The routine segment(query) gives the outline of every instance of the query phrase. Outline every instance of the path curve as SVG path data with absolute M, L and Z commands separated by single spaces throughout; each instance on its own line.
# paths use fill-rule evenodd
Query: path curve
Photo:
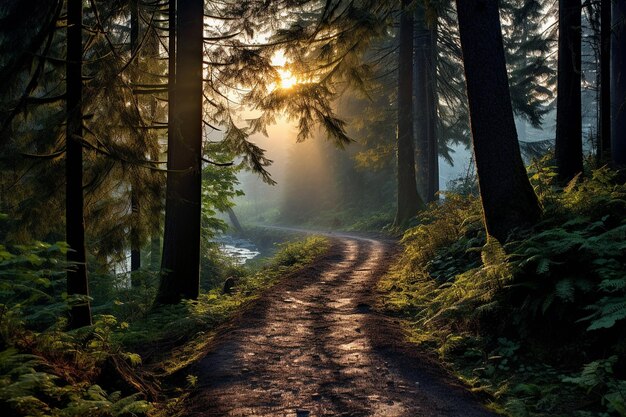
M 269 290 L 224 333 L 193 372 L 198 375 L 199 390 L 192 399 L 191 412 L 193 416 L 290 416 L 301 417 L 334 416 L 480 417 L 492 416 L 470 395 L 439 369 L 423 358 L 406 342 L 398 321 L 372 311 L 375 283 L 387 269 L 397 248 L 392 242 L 346 234 L 328 234 L 332 240 L 331 250 L 318 261 Z

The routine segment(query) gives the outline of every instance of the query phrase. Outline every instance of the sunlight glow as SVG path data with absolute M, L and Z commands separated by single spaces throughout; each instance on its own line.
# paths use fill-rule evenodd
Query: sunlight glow
M 284 89 L 288 89 L 295 85 L 297 83 L 297 79 L 291 72 L 291 71 L 284 69 L 278 69 L 278 73 L 280 74 L 281 81 L 280 86 Z
M 271 63 L 276 69 L 280 76 L 280 88 L 287 89 L 292 87 L 298 83 L 298 79 L 290 70 L 286 69 L 287 60 L 284 55 L 283 51 L 277 51 L 272 58 Z

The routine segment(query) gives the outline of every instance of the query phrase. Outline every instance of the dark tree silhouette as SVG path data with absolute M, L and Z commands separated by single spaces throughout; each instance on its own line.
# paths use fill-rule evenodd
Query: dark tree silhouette
M 400 20 L 399 41 L 398 88 L 398 101 L 397 116 L 398 120 L 397 131 L 397 208 L 394 226 L 401 227 L 406 225 L 410 219 L 416 215 L 418 211 L 425 206 L 417 191 L 415 168 L 414 141 L 413 132 L 413 102 L 412 98 L 413 90 L 413 26 L 414 22 L 413 13 L 410 8 L 411 0 L 402 0 L 402 8 Z
M 566 183 L 582 171 L 582 129 L 581 106 L 581 0 L 559 0 L 558 68 L 557 93 L 557 114 L 555 152 L 557 171 L 561 182 Z
M 456 0 L 466 80 L 474 154 L 486 227 L 488 233 L 501 241 L 505 240 L 513 229 L 534 224 L 540 216 L 540 209 L 538 201 L 528 179 L 520 153 L 509 90 L 497 0 Z
M 597 154 L 597 159 L 600 164 L 610 160 L 611 134 L 611 120 L 610 109 L 611 105 L 610 92 L 610 50 L 611 28 L 611 0 L 601 0 L 600 6 L 601 10 L 600 23 L 600 105 L 599 136 Z
M 611 116 L 612 120 L 611 129 L 611 150 L 613 163 L 617 166 L 626 166 L 626 20 L 626 0 L 614 0 L 612 11 L 612 23 L 611 58 Z
M 170 113 L 168 144 L 168 173 L 166 195 L 166 213 L 161 271 L 162 275 L 156 302 L 164 304 L 176 303 L 182 299 L 196 299 L 199 291 L 201 184 L 202 104 L 203 34 L 203 0 L 194 0 L 180 3 L 176 10 L 170 8 L 170 13 L 176 13 L 176 29 L 170 28 L 170 36 L 176 36 L 175 61 L 175 77 L 175 93 L 168 104 L 173 107 Z
M 427 20 L 426 6 L 419 3 L 416 7 L 414 56 L 415 68 L 415 100 L 414 107 L 416 118 L 416 163 L 418 174 L 417 179 L 418 189 L 423 200 L 428 203 L 436 200 L 439 189 L 438 144 L 436 127 L 438 119 L 437 115 L 436 48 L 436 19 L 431 22 Z
M 130 7 L 130 41 L 131 57 L 134 57 L 134 65 L 138 66 L 138 58 L 137 56 L 139 44 L 139 23 L 138 0 L 131 0 L 129 5 Z M 133 223 L 131 226 L 130 236 L 131 248 L 131 273 L 137 271 L 141 268 L 141 255 L 138 225 Z M 140 215 L 140 202 L 136 192 L 137 184 L 131 184 L 131 210 L 134 217 L 138 219 Z M 131 278 L 132 285 L 137 285 L 138 283 L 136 279 Z
M 66 239 L 71 249 L 68 253 L 67 258 L 71 265 L 67 273 L 67 292 L 69 296 L 79 296 L 82 300 L 77 300 L 72 303 L 70 310 L 69 327 L 77 328 L 92 324 L 90 302 L 86 299 L 89 295 L 85 250 L 85 235 L 83 189 L 82 110 L 82 55 L 83 51 L 82 36 L 82 21 L 83 11 L 82 0 L 67 0 L 67 53 L 66 76 L 67 114 L 66 141 Z

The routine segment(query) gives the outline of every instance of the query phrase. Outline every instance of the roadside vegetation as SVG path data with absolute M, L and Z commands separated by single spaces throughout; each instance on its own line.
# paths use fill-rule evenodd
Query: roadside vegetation
M 215 335 L 215 330 L 281 278 L 295 272 L 327 250 L 329 241 L 320 237 L 310 237 L 304 240 L 281 244 L 274 257 L 255 269 L 234 265 L 223 256 L 211 253 L 214 270 L 221 279 L 203 280 L 203 289 L 198 299 L 173 305 L 152 307 L 158 283 L 157 272 L 141 271 L 131 288 L 128 276 L 96 275 L 92 277 L 94 325 L 71 331 L 66 330 L 68 299 L 64 292 L 66 244 L 53 245 L 37 242 L 30 245 L 0 247 L 0 408 L 5 416 L 111 416 L 172 415 L 180 410 L 187 390 L 193 386 L 196 378 L 181 371 L 194 360 L 202 356 L 203 350 Z M 224 288 L 224 281 L 228 277 L 234 285 Z
M 531 230 L 519 230 L 504 244 L 486 236 L 479 198 L 470 193 L 465 195 L 446 193 L 443 205 L 433 205 L 419 216 L 419 225 L 408 230 L 403 236 L 404 252 L 379 287 L 383 294 L 382 308 L 389 313 L 404 317 L 410 337 L 422 351 L 435 353 L 473 391 L 485 394 L 493 409 L 514 417 L 533 416 L 626 416 L 626 214 L 626 186 L 618 173 L 604 167 L 574 178 L 566 187 L 558 187 L 555 170 L 544 161 L 531 165 L 531 179 L 544 211 L 543 219 Z
M 248 225 L 282 224 L 302 228 L 402 232 L 405 251 L 381 287 L 384 311 L 406 318 L 412 339 L 427 352 L 434 351 L 475 391 L 490 397 L 494 409 L 513 416 L 626 417 L 626 189 L 623 172 L 600 167 L 626 168 L 626 0 L 574 1 L 522 0 L 480 1 L 376 0 L 160 0 L 2 0 L 0 10 L 0 182 L 0 253 L 0 411 L 3 415 L 114 416 L 180 413 L 186 391 L 197 381 L 185 368 L 201 356 L 216 330 L 277 280 L 292 273 L 328 248 L 323 238 L 312 238 L 274 250 L 273 243 L 285 239 L 283 231 L 248 228 L 249 239 L 275 260 L 243 268 L 222 257 L 213 239 L 227 231 L 226 216 L 239 235 Z M 440 180 L 448 177 L 444 161 L 476 176 L 440 198 Z M 529 176 L 523 159 L 545 154 L 551 148 L 555 158 L 534 163 Z

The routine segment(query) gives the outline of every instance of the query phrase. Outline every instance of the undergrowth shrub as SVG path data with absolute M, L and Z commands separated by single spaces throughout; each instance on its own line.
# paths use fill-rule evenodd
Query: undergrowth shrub
M 124 379 L 115 367 L 107 366 L 110 362 L 126 363 L 129 369 L 141 362 L 139 355 L 123 351 L 112 339 L 112 334 L 127 326 L 110 315 L 95 316 L 94 324 L 71 332 L 65 331 L 67 309 L 73 299 L 65 294 L 65 277 L 68 266 L 65 259 L 69 247 L 64 243 L 34 242 L 20 245 L 0 245 L 0 408 L 3 416 L 27 415 L 32 416 L 128 416 L 145 414 L 151 407 L 143 394 L 121 383 L 120 389 L 100 384 L 107 378 Z
M 58 325 L 43 332 L 37 332 L 24 328 L 17 322 L 11 326 L 17 331 L 6 341 L 7 347 L 0 352 L 0 407 L 3 411 L 3 415 L 14 416 L 26 415 L 33 416 L 83 416 L 87 415 L 100 417 L 131 416 L 143 415 L 152 408 L 142 393 L 126 389 L 115 390 L 103 388 L 100 384 L 101 379 L 109 376 L 103 374 L 107 361 L 115 357 L 128 362 L 129 366 L 137 366 L 142 359 L 136 354 L 121 351 L 112 341 L 111 336 L 118 322 L 111 316 L 98 316 L 93 325 L 71 332 L 61 331 L 65 324 L 62 320 Z M 121 375 L 115 374 L 115 378 L 122 379 Z
M 393 222 L 393 211 L 389 210 L 382 210 L 372 214 L 366 218 L 356 221 L 351 225 L 347 227 L 347 230 L 364 231 L 373 231 L 377 232 L 382 231 L 385 227 Z
M 151 388 L 134 369 L 143 362 L 137 351 L 157 356 L 164 375 L 182 368 L 202 354 L 201 345 L 210 339 L 208 334 L 280 277 L 301 267 L 328 249 L 328 240 L 312 236 L 304 241 L 281 245 L 275 258 L 265 267 L 254 273 L 233 267 L 225 259 L 215 258 L 212 265 L 217 276 L 204 286 L 199 299 L 154 309 L 152 305 L 158 282 L 158 272 L 146 270 L 114 275 L 92 271 L 94 325 L 66 332 L 66 313 L 70 299 L 64 295 L 65 283 L 67 245 L 37 242 L 27 245 L 6 247 L 0 244 L 0 408 L 2 415 L 63 416 L 136 416 L 148 413 L 153 407 L 146 399 Z M 223 294 L 221 285 L 226 276 L 240 278 L 233 294 Z
M 0 411 L 3 416 L 90 416 L 94 417 L 139 416 L 154 412 L 169 416 L 169 406 L 181 403 L 179 396 L 155 408 L 151 402 L 160 391 L 153 379 L 170 375 L 200 357 L 214 330 L 281 277 L 296 271 L 327 250 L 329 240 L 319 237 L 311 237 L 303 241 L 280 245 L 276 256 L 269 264 L 255 272 L 249 271 L 208 250 L 207 255 L 212 257 L 204 276 L 202 290 L 198 300 L 154 308 L 153 303 L 159 277 L 156 271 L 142 270 L 131 273 L 111 274 L 103 270 L 90 270 L 94 325 L 67 332 L 67 310 L 73 299 L 65 294 L 67 268 L 72 267 L 64 261 L 69 248 L 63 243 L 54 244 L 39 242 L 23 245 L 0 245 Z M 227 294 L 222 292 L 222 285 L 226 277 L 238 278 L 235 290 Z M 139 368 L 144 354 L 152 361 L 149 371 Z M 179 395 L 185 388 L 174 391 Z
M 64 294 L 66 265 L 65 258 L 68 248 L 67 244 L 60 242 L 53 244 L 41 242 L 35 242 L 30 244 L 16 245 L 9 247 L 0 244 L 0 348 L 6 347 L 6 338 L 10 335 L 11 327 L 11 318 L 17 316 L 29 326 L 45 327 L 53 324 L 58 316 L 67 310 L 67 298 Z
M 326 238 L 318 236 L 313 236 L 301 241 L 282 243 L 278 245 L 278 250 L 272 259 L 270 266 L 281 268 L 297 267 L 311 262 L 316 257 L 325 252 L 328 248 L 328 241 Z
M 233 277 L 240 278 L 246 275 L 247 271 L 243 266 L 235 263 L 232 258 L 221 251 L 218 244 L 214 242 L 205 244 L 204 254 L 201 258 L 200 277 L 200 281 L 201 289 L 207 291 L 220 287 L 228 277 Z
M 531 180 L 544 208 L 544 218 L 533 230 L 518 233 L 503 243 L 485 236 L 480 205 L 477 197 L 448 194 L 441 206 L 434 206 L 420 216 L 418 226 L 407 231 L 403 240 L 405 250 L 389 275 L 379 285 L 385 293 L 384 309 L 408 317 L 414 324 L 411 334 L 414 340 L 437 349 L 443 359 L 455 363 L 466 382 L 476 389 L 485 389 L 499 399 L 500 410 L 516 416 L 597 415 L 622 415 L 626 369 L 626 185 L 617 181 L 616 173 L 606 168 L 595 170 L 586 179 L 576 178 L 564 188 L 556 186 L 554 170 L 543 161 L 532 166 Z M 612 357 L 610 371 L 603 374 L 603 381 L 590 390 L 575 372 L 601 363 L 607 370 L 607 359 Z

